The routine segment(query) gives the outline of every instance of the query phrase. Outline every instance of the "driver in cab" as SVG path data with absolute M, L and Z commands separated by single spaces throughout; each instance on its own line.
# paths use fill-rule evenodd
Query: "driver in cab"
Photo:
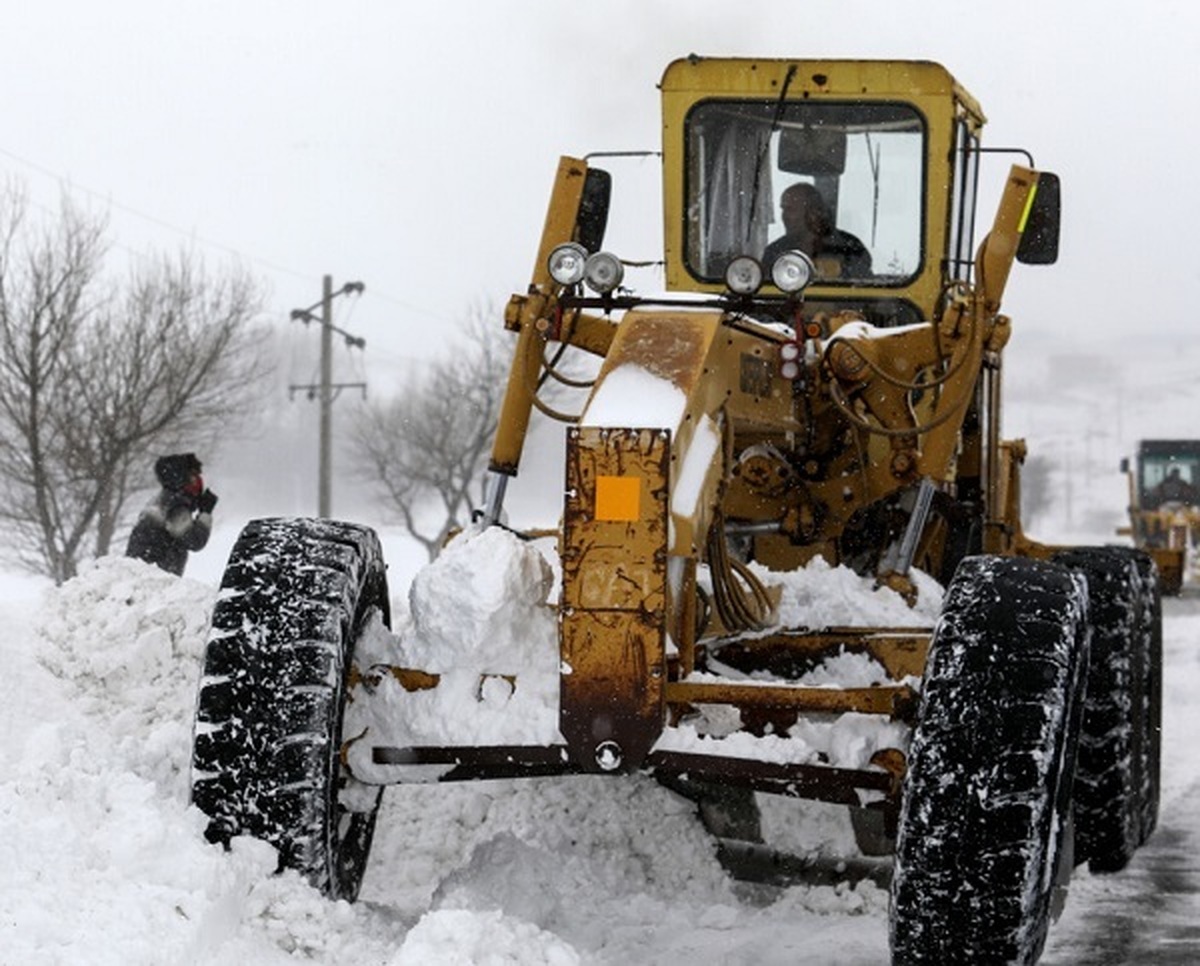
M 775 260 L 785 251 L 798 250 L 812 258 L 821 276 L 836 278 L 862 278 L 871 276 L 871 255 L 861 240 L 854 235 L 836 227 L 827 205 L 813 184 L 802 182 L 790 186 L 781 193 L 780 212 L 785 234 L 768 245 L 764 251 L 763 263 L 768 273 Z

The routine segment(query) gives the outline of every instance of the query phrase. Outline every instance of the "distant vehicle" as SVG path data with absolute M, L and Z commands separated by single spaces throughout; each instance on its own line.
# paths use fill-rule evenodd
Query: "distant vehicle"
M 1134 467 L 1127 458 L 1122 460 L 1120 469 L 1128 476 L 1130 525 L 1119 529 L 1117 534 L 1131 537 L 1135 546 L 1151 554 L 1157 563 L 1163 591 L 1170 594 L 1178 594 L 1187 580 L 1192 550 L 1200 540 L 1200 440 L 1174 440 L 1152 439 L 1140 441 Z

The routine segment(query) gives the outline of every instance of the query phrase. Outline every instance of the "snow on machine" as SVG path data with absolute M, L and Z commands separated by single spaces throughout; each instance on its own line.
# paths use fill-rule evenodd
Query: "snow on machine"
M 1161 617 L 1154 561 L 1133 547 L 1052 548 L 1027 537 L 1018 517 L 1023 442 L 1000 437 L 1002 357 L 1014 325 L 999 310 L 1012 262 L 1051 263 L 1058 257 L 1059 181 L 1023 155 L 1004 180 L 994 221 L 976 248 L 974 226 L 984 114 L 946 69 L 928 62 L 713 59 L 694 56 L 671 63 L 662 79 L 663 295 L 639 295 L 622 284 L 639 256 L 603 247 L 614 179 L 591 158 L 560 159 L 531 283 L 505 310 L 516 343 L 479 522 L 416 579 L 412 636 L 393 636 L 379 539 L 365 526 L 328 520 L 270 519 L 249 523 L 232 551 L 215 611 L 199 690 L 192 791 L 216 843 L 247 834 L 276 844 L 283 867 L 299 870 L 329 896 L 354 899 L 364 871 L 383 787 L 411 782 L 643 772 L 692 799 L 730 858 L 767 854 L 755 808 L 765 793 L 847 806 L 865 854 L 892 854 L 890 934 L 894 962 L 1036 961 L 1074 865 L 1118 871 L 1154 828 L 1158 794 Z M 506 485 L 518 474 L 533 414 L 567 422 L 555 567 L 503 523 Z M 847 568 L 920 604 L 946 586 L 939 612 L 889 626 L 826 625 L 795 581 L 818 568 Z M 583 383 L 565 351 L 596 359 L 595 379 Z M 492 603 L 519 608 L 517 618 L 491 623 Z

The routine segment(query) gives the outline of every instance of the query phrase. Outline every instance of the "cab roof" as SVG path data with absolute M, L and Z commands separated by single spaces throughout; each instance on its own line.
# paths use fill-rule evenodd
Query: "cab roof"
M 944 66 L 931 61 L 906 60 L 715 58 L 693 54 L 670 62 L 659 85 L 663 93 L 724 94 L 747 96 L 778 95 L 784 83 L 788 83 L 787 96 L 792 99 L 815 95 L 826 96 L 891 97 L 948 94 L 974 115 L 980 125 L 986 120 L 978 103 Z

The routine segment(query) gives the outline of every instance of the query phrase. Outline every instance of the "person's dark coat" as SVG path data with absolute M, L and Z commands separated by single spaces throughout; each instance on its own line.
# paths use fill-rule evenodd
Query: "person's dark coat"
M 126 555 L 154 564 L 167 572 L 182 576 L 189 552 L 202 549 L 208 541 L 212 526 L 212 510 L 216 502 L 216 495 L 204 488 L 200 474 L 201 463 L 191 453 L 162 457 L 156 462 L 155 471 L 162 488 L 141 512 L 128 541 Z

